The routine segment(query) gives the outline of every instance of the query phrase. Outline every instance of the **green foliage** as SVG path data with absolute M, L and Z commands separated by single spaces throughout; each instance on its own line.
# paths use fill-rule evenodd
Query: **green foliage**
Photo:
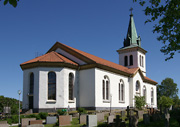
M 61 109 L 63 110 L 57 110 L 58 115 L 66 115 L 67 114 L 67 110 L 65 109 Z
M 6 5 L 8 3 L 14 7 L 16 7 L 18 2 L 20 1 L 18 0 L 4 0 L 4 5 Z M 0 0 L 0 1 L 1 1 L 2 0 Z
M 84 109 L 86 108 L 80 108 L 82 107 L 78 108 L 78 113 L 82 114 L 86 114 L 88 112 Z
M 12 114 L 17 114 L 19 109 L 19 100 L 17 100 L 15 99 L 2 96 L 0 96 L 0 112 L 3 112 L 3 107 L 7 107 L 5 106 L 11 107 L 11 114 L 14 115 Z M 22 107 L 22 104 L 21 105 Z
M 145 97 L 143 96 L 135 96 L 135 104 L 137 109 L 142 110 L 142 107 L 144 107 L 146 103 L 145 101 Z
M 48 113 L 46 112 L 41 112 L 38 114 L 41 119 L 46 119 L 46 118 L 48 115 Z
M 178 95 L 178 92 L 179 88 L 178 90 L 177 85 L 178 84 L 174 83 L 173 79 L 169 78 L 164 79 L 161 83 L 161 85 L 157 85 L 157 93 L 158 105 L 159 108 L 160 104 L 160 98 L 163 96 L 169 97 L 169 98 L 173 99 L 175 105 L 178 105 L 180 102 Z
M 165 54 L 166 55 L 170 55 L 164 60 L 168 60 L 172 58 L 177 51 L 180 53 L 180 0 L 163 0 L 165 1 L 159 0 L 147 0 L 149 1 L 143 0 L 133 0 L 134 2 L 139 1 L 139 4 L 142 6 L 146 6 L 146 7 L 144 11 L 146 16 L 150 17 L 150 19 L 147 19 L 144 23 L 151 22 L 158 20 L 158 21 L 154 26 L 153 32 L 159 33 L 160 36 L 157 37 L 157 40 L 162 42 L 165 45 L 161 48 L 161 52 Z
M 160 103 L 161 106 L 162 104 L 162 108 L 170 108 L 170 106 L 174 104 L 173 99 L 170 98 L 165 96 L 162 96 L 160 99 L 159 103 Z
M 35 119 L 40 120 L 41 119 L 39 114 L 35 115 L 37 114 L 32 114 L 25 116 L 28 118 L 37 118 Z

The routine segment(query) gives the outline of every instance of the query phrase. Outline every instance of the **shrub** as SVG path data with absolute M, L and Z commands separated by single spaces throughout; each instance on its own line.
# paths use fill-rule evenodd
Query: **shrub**
M 78 113 L 82 114 L 86 114 L 88 112 L 84 109 L 86 108 L 78 108 Z
M 144 96 L 135 96 L 135 104 L 137 109 L 142 110 L 142 107 L 144 107 L 146 103 L 145 100 Z
M 65 109 L 61 109 L 63 110 L 57 110 L 58 115 L 66 115 L 67 114 L 67 110 Z
M 41 119 L 46 119 L 46 118 L 48 115 L 48 113 L 46 112 L 41 112 L 38 114 Z
M 33 114 L 31 114 L 26 117 L 28 118 L 36 118 L 37 120 L 41 119 L 39 115 Z

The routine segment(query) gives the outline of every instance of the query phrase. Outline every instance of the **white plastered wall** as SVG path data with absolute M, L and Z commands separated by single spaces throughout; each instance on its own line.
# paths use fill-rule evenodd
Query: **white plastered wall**
M 95 84 L 94 86 L 95 82 L 95 68 L 91 68 L 93 69 L 81 70 L 80 69 L 79 76 L 79 88 L 80 88 L 79 93 L 80 105 L 78 106 L 83 107 L 95 107 Z
M 96 99 L 95 103 L 96 107 L 107 107 L 107 110 L 110 106 L 110 101 L 105 101 L 103 100 L 102 87 L 102 82 L 104 78 L 104 76 L 107 76 L 109 78 L 110 82 L 110 89 L 109 93 L 113 96 L 112 97 L 111 107 L 114 108 L 120 107 L 118 109 L 127 107 L 129 104 L 129 86 L 128 77 L 122 75 L 116 74 L 111 72 L 96 68 L 95 71 L 95 95 Z M 124 92 L 125 90 L 124 97 L 124 102 L 120 102 L 119 99 L 119 87 L 120 79 L 122 79 L 124 83 Z
M 138 67 L 138 62 L 137 55 L 138 55 L 137 51 L 127 51 L 129 52 L 120 53 L 119 56 L 119 64 L 123 66 L 124 66 L 124 57 L 127 56 L 128 58 L 128 66 L 125 66 L 129 68 L 134 68 Z M 130 64 L 130 55 L 133 55 L 133 65 L 129 66 Z
M 136 93 L 136 81 L 139 81 L 140 84 L 140 96 L 143 96 L 143 86 L 147 87 L 146 88 L 146 102 L 148 105 L 148 106 L 156 108 L 157 106 L 157 96 L 156 85 L 151 84 L 149 83 L 143 82 L 143 81 L 139 73 L 139 72 L 132 78 L 131 79 L 132 81 L 130 85 L 130 92 L 131 90 L 133 94 L 131 95 L 134 95 L 130 97 L 130 106 L 133 107 L 135 106 L 135 101 L 134 99 L 136 95 L 139 95 L 139 94 Z M 154 92 L 154 102 L 152 106 L 151 104 L 151 88 L 153 88 Z
M 34 73 L 34 88 L 33 97 L 34 95 L 33 100 L 33 106 L 34 108 L 38 108 L 39 104 L 39 68 L 34 68 L 32 69 L 27 69 L 23 71 L 23 97 L 22 108 L 25 109 L 29 109 L 29 98 L 28 94 L 29 96 L 30 82 L 30 74 L 33 73 Z
M 139 50 L 137 55 L 138 55 L 138 67 L 141 69 L 142 72 L 143 72 L 144 76 L 146 76 L 146 57 L 145 54 L 139 51 Z M 143 55 L 143 61 L 142 61 L 142 59 L 141 59 L 141 63 L 142 63 L 140 67 L 140 55 L 141 55 L 141 58 L 142 58 Z M 144 65 L 142 66 L 142 64 Z M 143 63 L 142 63 L 143 62 Z
M 72 69 L 66 68 L 54 68 L 42 67 L 38 67 L 40 68 L 36 68 L 24 70 L 23 75 L 23 107 L 24 109 L 28 108 L 29 102 L 28 94 L 29 92 L 29 85 L 30 75 L 33 71 L 34 75 L 34 108 L 40 109 L 44 109 L 51 108 L 49 109 L 63 108 L 67 108 L 68 106 L 71 108 L 76 108 L 76 104 L 77 90 L 76 71 Z M 57 100 L 53 101 L 48 100 L 48 72 L 49 72 L 52 71 L 56 73 L 56 99 Z M 73 93 L 74 95 L 74 99 L 73 101 L 69 101 L 69 91 L 68 93 L 69 87 L 69 73 L 73 73 L 74 75 L 74 89 Z

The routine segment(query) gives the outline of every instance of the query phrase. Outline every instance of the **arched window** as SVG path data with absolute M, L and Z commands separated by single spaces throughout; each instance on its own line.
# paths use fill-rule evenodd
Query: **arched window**
M 56 100 L 56 76 L 55 72 L 49 72 L 48 75 L 48 100 Z
M 103 85 L 102 83 L 102 88 L 103 92 L 102 90 L 103 94 L 103 100 L 109 100 L 109 80 L 107 76 L 104 76 L 103 83 L 102 81 Z
M 141 63 L 141 54 L 139 58 L 140 62 L 139 60 L 140 63 L 140 66 L 142 66 Z
M 74 81 L 74 77 L 73 73 L 69 73 L 69 100 L 73 100 L 74 99 L 73 96 L 73 91 Z
M 142 55 L 142 67 L 144 67 L 144 57 Z
M 140 93 L 140 85 L 139 81 L 136 81 L 136 92 Z
M 103 100 L 105 100 L 105 81 L 103 79 L 103 92 L 102 90 L 103 94 Z
M 152 87 L 151 89 L 151 103 L 153 106 L 154 102 L 154 91 Z
M 31 94 L 33 94 L 34 90 L 34 73 L 31 73 L 30 76 L 30 85 L 29 89 L 30 87 L 29 92 Z
M 145 99 L 145 103 L 146 101 L 146 88 L 147 87 L 143 86 L 143 95 Z
M 130 55 L 130 66 L 133 65 L 133 55 Z
M 128 57 L 126 55 L 124 58 L 124 66 L 128 66 Z
M 124 83 L 122 79 L 121 78 L 119 85 L 119 101 L 124 101 Z

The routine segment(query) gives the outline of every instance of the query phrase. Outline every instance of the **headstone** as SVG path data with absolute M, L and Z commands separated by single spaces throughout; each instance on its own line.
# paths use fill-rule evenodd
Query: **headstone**
M 154 114 L 154 108 L 150 108 L 150 115 Z
M 134 111 L 132 110 L 129 111 L 129 116 L 133 116 L 134 115 Z
M 126 125 L 125 121 L 121 121 L 120 126 L 121 127 L 126 127 Z
M 79 113 L 73 113 L 72 116 L 75 117 L 79 117 Z
M 139 119 L 142 118 L 143 118 L 144 111 L 137 111 L 137 114 Z
M 72 115 L 68 115 L 70 116 L 70 121 L 72 121 Z
M 169 123 L 170 115 L 167 108 L 166 108 L 164 112 L 165 114 L 165 127 L 169 127 Z
M 143 114 L 143 120 L 144 124 L 149 124 L 150 122 L 150 118 L 149 114 Z
M 59 118 L 59 126 L 68 125 L 70 125 L 70 116 L 68 115 L 60 115 Z
M 116 115 L 116 119 L 114 119 L 115 125 L 117 127 L 119 127 L 121 123 L 122 119 L 121 120 L 119 115 Z
M 55 116 L 47 116 L 46 119 L 46 124 L 55 124 L 57 121 L 57 117 Z
M 129 119 L 129 127 L 137 127 L 138 123 L 138 116 L 136 115 L 132 116 L 130 116 Z
M 97 117 L 97 121 L 100 122 L 100 121 L 104 121 L 104 113 L 96 113 Z
M 29 121 L 34 120 L 36 120 L 36 118 L 25 118 L 21 119 L 21 127 L 27 127 L 25 126 L 29 125 Z
M 8 123 L 6 122 L 8 121 L 0 121 L 0 127 L 9 127 Z
M 114 122 L 114 120 L 115 116 L 113 115 L 109 116 L 107 118 L 107 123 L 109 124 Z
M 128 105 L 126 110 L 127 112 L 127 117 L 129 117 L 129 112 L 130 110 Z
M 0 124 L 0 127 L 9 127 L 9 125 L 7 124 Z
M 87 115 L 87 118 L 86 123 L 87 127 L 93 127 L 97 126 L 97 116 L 95 115 Z
M 0 124 L 7 124 L 7 121 L 0 121 Z
M 125 111 L 121 111 L 121 117 L 125 117 Z
M 42 120 L 30 120 L 29 124 L 31 125 L 36 124 L 40 124 L 41 125 L 42 124 Z
M 81 115 L 79 117 L 79 124 L 86 124 L 86 121 L 87 117 L 86 119 L 87 115 L 85 114 Z

